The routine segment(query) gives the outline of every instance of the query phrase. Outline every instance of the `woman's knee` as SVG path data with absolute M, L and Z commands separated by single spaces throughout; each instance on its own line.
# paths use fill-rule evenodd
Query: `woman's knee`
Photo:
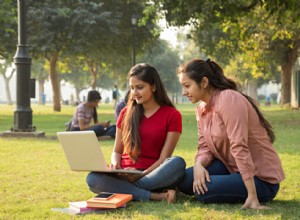
M 174 157 L 167 158 L 169 159 L 169 163 L 173 164 L 172 165 L 172 167 L 173 167 L 177 170 L 183 170 L 184 172 L 186 165 L 186 164 L 185 160 L 181 157 L 177 156 L 172 156 Z
M 96 188 L 98 188 L 99 184 L 100 181 L 101 183 L 101 176 L 94 172 L 92 172 L 88 174 L 86 178 L 86 183 L 91 191 L 95 192 L 97 191 Z
M 261 180 L 256 177 L 254 179 L 256 187 L 256 189 L 259 201 L 262 202 L 267 202 L 271 201 L 275 198 L 277 193 L 279 189 L 279 184 L 271 184 Z
M 91 130 L 95 132 L 96 136 L 100 136 L 104 134 L 105 132 L 105 130 L 103 126 L 99 125 L 94 125 L 93 127 L 88 130 Z

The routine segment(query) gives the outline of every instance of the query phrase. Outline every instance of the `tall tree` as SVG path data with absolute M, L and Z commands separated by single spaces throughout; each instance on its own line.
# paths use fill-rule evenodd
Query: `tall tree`
M 105 36 L 101 30 L 87 29 L 92 33 L 86 35 L 91 37 L 83 42 L 81 42 L 77 52 L 85 58 L 89 70 L 92 76 L 91 88 L 95 88 L 99 77 L 105 79 L 100 75 L 111 72 L 117 82 L 121 81 L 125 81 L 126 73 L 130 68 L 132 63 L 132 47 L 131 43 L 133 38 L 131 18 L 134 16 L 138 18 L 137 28 L 135 29 L 137 37 L 136 44 L 137 54 L 142 53 L 144 48 L 155 40 L 159 36 L 153 31 L 155 28 L 155 18 L 154 13 L 147 17 L 147 19 L 143 19 L 143 12 L 145 8 L 145 1 L 109 0 L 105 0 L 103 3 L 103 10 L 110 12 L 109 19 L 110 32 L 106 31 Z M 119 80 L 119 75 L 121 75 L 121 80 Z
M 144 10 L 139 10 L 143 5 L 135 1 L 119 0 L 92 0 L 86 1 L 78 0 L 68 1 L 52 0 L 36 1 L 30 0 L 28 12 L 29 43 L 33 52 L 33 57 L 44 57 L 50 61 L 50 76 L 53 92 L 53 106 L 55 111 L 61 111 L 60 100 L 60 92 L 59 79 L 57 71 L 57 62 L 65 57 L 72 56 L 78 59 L 81 57 L 85 57 L 93 77 L 92 87 L 94 87 L 100 68 L 99 64 L 103 63 L 112 63 L 120 56 L 124 56 L 128 57 L 129 46 L 128 45 L 128 37 L 131 32 L 130 25 L 130 19 L 133 12 L 137 12 L 141 13 Z M 142 44 L 153 36 L 149 34 L 140 39 Z M 145 33 L 151 33 L 145 24 L 144 26 Z M 78 62 L 76 59 L 72 62 Z
M 300 2 L 296 0 L 285 1 L 279 0 L 265 0 L 267 1 L 251 0 L 233 1 L 229 0 L 219 1 L 213 1 L 203 0 L 199 1 L 189 0 L 191 1 L 177 0 L 174 1 L 168 0 L 155 1 L 155 3 L 165 14 L 168 21 L 174 25 L 183 25 L 188 23 L 193 24 L 196 28 L 194 35 L 202 49 L 205 49 L 208 54 L 214 55 L 224 62 L 228 62 L 236 53 L 242 53 L 246 51 L 250 51 L 254 54 L 253 58 L 253 62 L 257 64 L 258 68 L 271 69 L 268 64 L 270 60 L 275 60 L 282 70 L 281 76 L 282 90 L 282 104 L 290 102 L 291 74 L 291 70 L 297 58 L 297 52 L 300 46 L 300 10 L 299 12 Z
M 9 105 L 13 104 L 11 97 L 10 88 L 10 81 L 16 69 L 12 65 L 13 57 L 16 51 L 17 37 L 17 16 L 16 12 L 17 8 L 17 4 L 15 2 L 8 0 L 4 0 L 1 2 L 0 15 L 0 65 L 1 65 L 0 69 L 0 73 L 3 77 L 5 84 L 6 98 Z

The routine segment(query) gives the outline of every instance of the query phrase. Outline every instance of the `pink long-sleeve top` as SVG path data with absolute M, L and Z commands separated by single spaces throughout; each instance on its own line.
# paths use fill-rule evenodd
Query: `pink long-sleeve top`
M 203 102 L 198 105 L 196 109 L 196 116 L 198 127 L 198 151 L 194 160 L 200 160 L 203 166 L 206 167 L 211 163 L 214 158 L 221 160 L 228 169 L 230 173 L 239 172 L 244 181 L 255 176 L 264 181 L 274 184 L 281 182 L 285 177 L 280 160 L 265 130 L 260 123 L 259 118 L 255 110 L 249 101 L 239 92 L 232 90 L 216 90 L 210 100 L 207 104 Z

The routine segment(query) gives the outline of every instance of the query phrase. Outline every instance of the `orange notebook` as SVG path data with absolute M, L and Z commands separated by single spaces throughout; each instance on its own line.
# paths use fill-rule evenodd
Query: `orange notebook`
M 117 194 L 117 192 L 114 196 L 106 200 L 102 200 L 95 198 L 88 199 L 86 202 L 87 202 L 87 207 L 94 208 L 117 208 L 121 206 L 126 204 L 127 202 L 132 200 L 132 195 L 130 194 Z

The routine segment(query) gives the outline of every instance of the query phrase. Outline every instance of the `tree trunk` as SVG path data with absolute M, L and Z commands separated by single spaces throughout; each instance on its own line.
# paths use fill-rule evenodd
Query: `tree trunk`
M 53 93 L 53 110 L 59 112 L 61 111 L 60 94 L 60 88 L 58 76 L 56 70 L 56 66 L 58 58 L 58 53 L 56 52 L 57 53 L 52 53 L 50 56 L 50 77 Z
M 39 94 L 38 103 L 39 105 L 43 105 L 45 104 L 43 98 L 44 94 L 45 95 L 44 91 L 44 87 L 45 79 L 38 79 L 39 89 Z
M 97 74 L 98 70 L 97 63 L 96 65 L 93 61 L 89 61 L 87 62 L 90 73 L 91 71 L 92 79 L 91 86 L 94 91 L 96 88 Z
M 251 98 L 257 102 L 258 102 L 257 86 L 257 81 L 255 80 L 246 80 L 245 85 L 245 94 L 246 94 L 251 97 Z
M 287 104 L 290 103 L 291 99 L 291 71 L 292 67 L 290 66 L 285 65 L 281 65 L 282 72 L 281 75 L 281 86 L 282 84 L 281 91 L 281 105 Z
M 294 47 L 288 50 L 284 56 L 281 61 L 281 71 L 282 69 L 281 76 L 281 105 L 287 104 L 291 102 L 291 83 L 292 69 L 297 59 L 297 52 L 299 47 L 300 46 L 296 43 Z

